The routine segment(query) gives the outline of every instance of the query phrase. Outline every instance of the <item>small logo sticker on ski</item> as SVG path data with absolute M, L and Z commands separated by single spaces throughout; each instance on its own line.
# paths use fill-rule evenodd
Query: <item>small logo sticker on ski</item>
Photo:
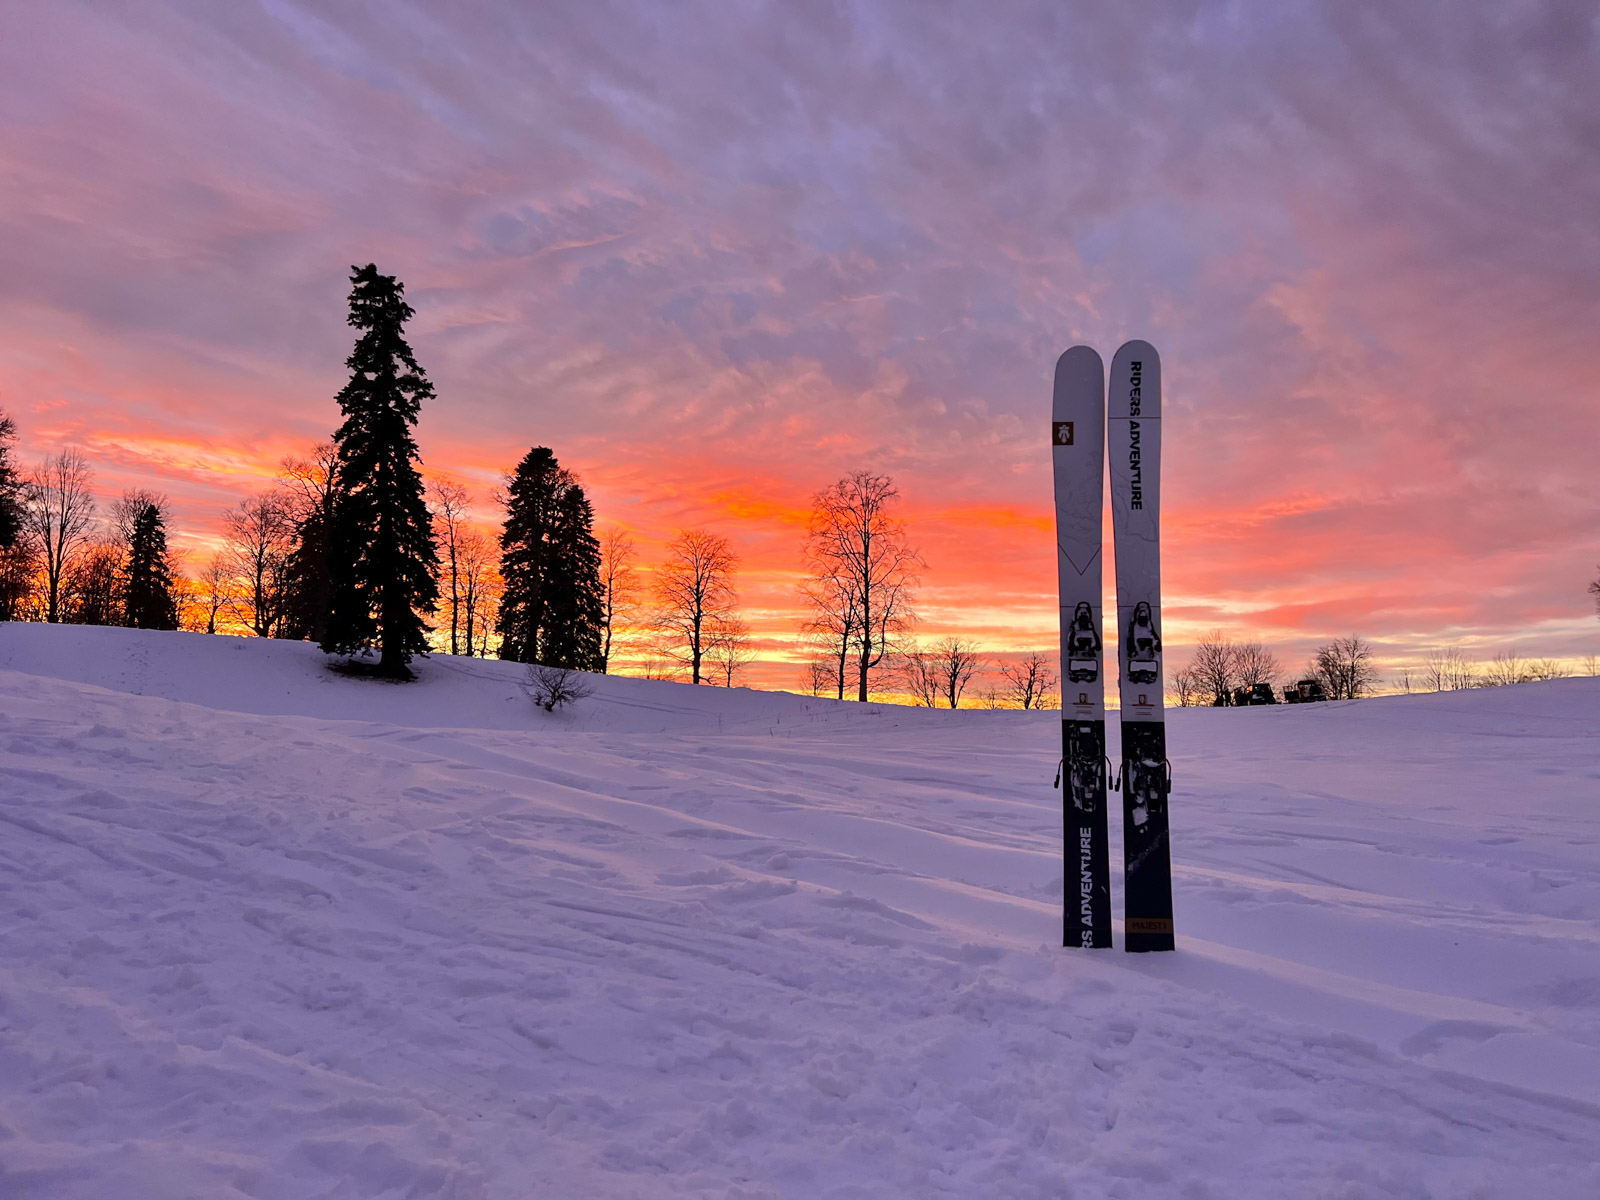
M 1127 917 L 1125 926 L 1128 933 L 1133 934 L 1172 934 L 1174 930 L 1174 922 L 1170 919 Z
M 1053 422 L 1053 444 L 1059 446 L 1074 446 L 1074 422 L 1070 421 Z

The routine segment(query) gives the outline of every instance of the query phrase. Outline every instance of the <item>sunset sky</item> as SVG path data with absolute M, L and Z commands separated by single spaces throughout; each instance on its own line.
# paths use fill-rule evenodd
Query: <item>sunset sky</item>
M 330 434 L 352 333 L 343 323 L 350 265 L 372 261 L 407 284 L 413 346 L 439 392 L 417 431 L 426 469 L 467 482 L 490 521 L 489 490 L 531 444 L 548 444 L 591 490 L 600 520 L 632 530 L 647 564 L 676 529 L 696 524 L 727 534 L 742 554 L 741 596 L 771 660 L 797 625 L 798 550 L 810 494 L 858 466 L 893 475 L 926 566 L 919 604 L 926 636 L 960 633 L 997 652 L 1056 643 L 1048 412 L 1052 363 L 1066 346 L 1148 338 L 1164 355 L 1166 635 L 1176 650 L 1210 628 L 1264 639 L 1293 667 L 1319 639 L 1357 631 L 1394 664 L 1446 643 L 1564 657 L 1600 653 L 1600 624 L 1585 588 L 1600 557 L 1600 6 L 1594 3 L 1400 4 L 805 3 L 99 4 L 12 0 L 0 21 L 0 407 L 16 416 L 24 462 L 71 443 L 88 451 L 102 498 L 136 485 L 169 493 L 184 547 L 201 548 L 225 506 L 266 485 L 279 460 Z M 795 687 L 796 669 L 772 664 L 759 680 Z

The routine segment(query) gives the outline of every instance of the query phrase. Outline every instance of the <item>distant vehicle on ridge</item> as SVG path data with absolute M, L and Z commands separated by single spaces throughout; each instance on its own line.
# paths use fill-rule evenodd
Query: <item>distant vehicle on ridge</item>
M 1311 678 L 1300 680 L 1292 684 L 1286 684 L 1284 688 L 1284 698 L 1287 703 L 1325 702 L 1328 698 L 1319 680 Z
M 1273 688 L 1267 683 L 1258 683 L 1248 687 L 1241 687 L 1234 690 L 1232 698 L 1233 705 L 1241 707 L 1245 706 L 1272 705 L 1278 702 Z

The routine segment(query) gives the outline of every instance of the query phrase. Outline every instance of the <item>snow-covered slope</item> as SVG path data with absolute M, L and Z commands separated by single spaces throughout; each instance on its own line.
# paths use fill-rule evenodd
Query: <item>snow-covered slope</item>
M 1054 715 L 928 712 L 611 678 L 568 714 L 534 711 L 508 665 L 436 658 L 406 687 L 336 677 L 309 646 L 125 631 L 0 625 L 0 1197 L 973 1197 L 1600 1196 L 1600 686 L 1593 680 L 1321 706 L 1172 714 L 1179 954 L 1147 957 L 1059 949 L 1062 877 Z
M 753 726 L 817 710 L 816 702 L 786 693 L 762 693 L 756 706 L 748 689 L 686 688 L 660 682 L 617 677 L 602 680 L 596 695 L 579 707 L 550 716 L 534 710 L 523 690 L 527 668 L 513 663 L 442 655 L 413 661 L 417 681 L 400 685 L 350 677 L 327 670 L 329 659 L 308 643 L 176 633 L 152 634 L 110 628 L 78 627 L 69 630 L 37 624 L 0 624 L 0 668 L 237 712 L 390 722 L 415 727 L 533 730 L 660 732 L 671 729 L 730 730 L 740 722 Z M 874 711 L 900 712 L 898 708 L 872 705 Z

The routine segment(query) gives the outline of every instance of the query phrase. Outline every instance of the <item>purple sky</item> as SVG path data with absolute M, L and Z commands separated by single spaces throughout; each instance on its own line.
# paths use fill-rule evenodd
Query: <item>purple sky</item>
M 371 261 L 404 280 L 417 311 L 412 342 L 440 392 L 418 432 L 427 466 L 486 492 L 531 443 L 548 444 L 591 485 L 602 520 L 629 527 L 649 559 L 677 527 L 700 523 L 727 533 L 744 552 L 744 597 L 773 654 L 794 623 L 798 528 L 811 493 L 858 465 L 894 474 L 928 564 L 922 602 L 929 632 L 967 632 L 997 649 L 1054 643 L 1047 408 L 1054 356 L 1078 340 L 1110 353 L 1129 336 L 1154 341 L 1165 361 L 1168 632 L 1174 645 L 1210 628 L 1263 636 L 1295 664 L 1317 639 L 1358 630 L 1396 660 L 1448 641 L 1561 656 L 1600 652 L 1600 627 L 1584 588 L 1600 557 L 1600 20 L 1596 4 L 612 4 L 9 4 L 0 52 L 0 405 L 18 418 L 26 458 L 74 442 L 94 457 L 103 494 L 134 484 L 170 492 L 192 545 L 211 535 L 221 508 L 264 484 L 277 459 L 331 432 L 350 334 L 342 322 L 349 264 Z

